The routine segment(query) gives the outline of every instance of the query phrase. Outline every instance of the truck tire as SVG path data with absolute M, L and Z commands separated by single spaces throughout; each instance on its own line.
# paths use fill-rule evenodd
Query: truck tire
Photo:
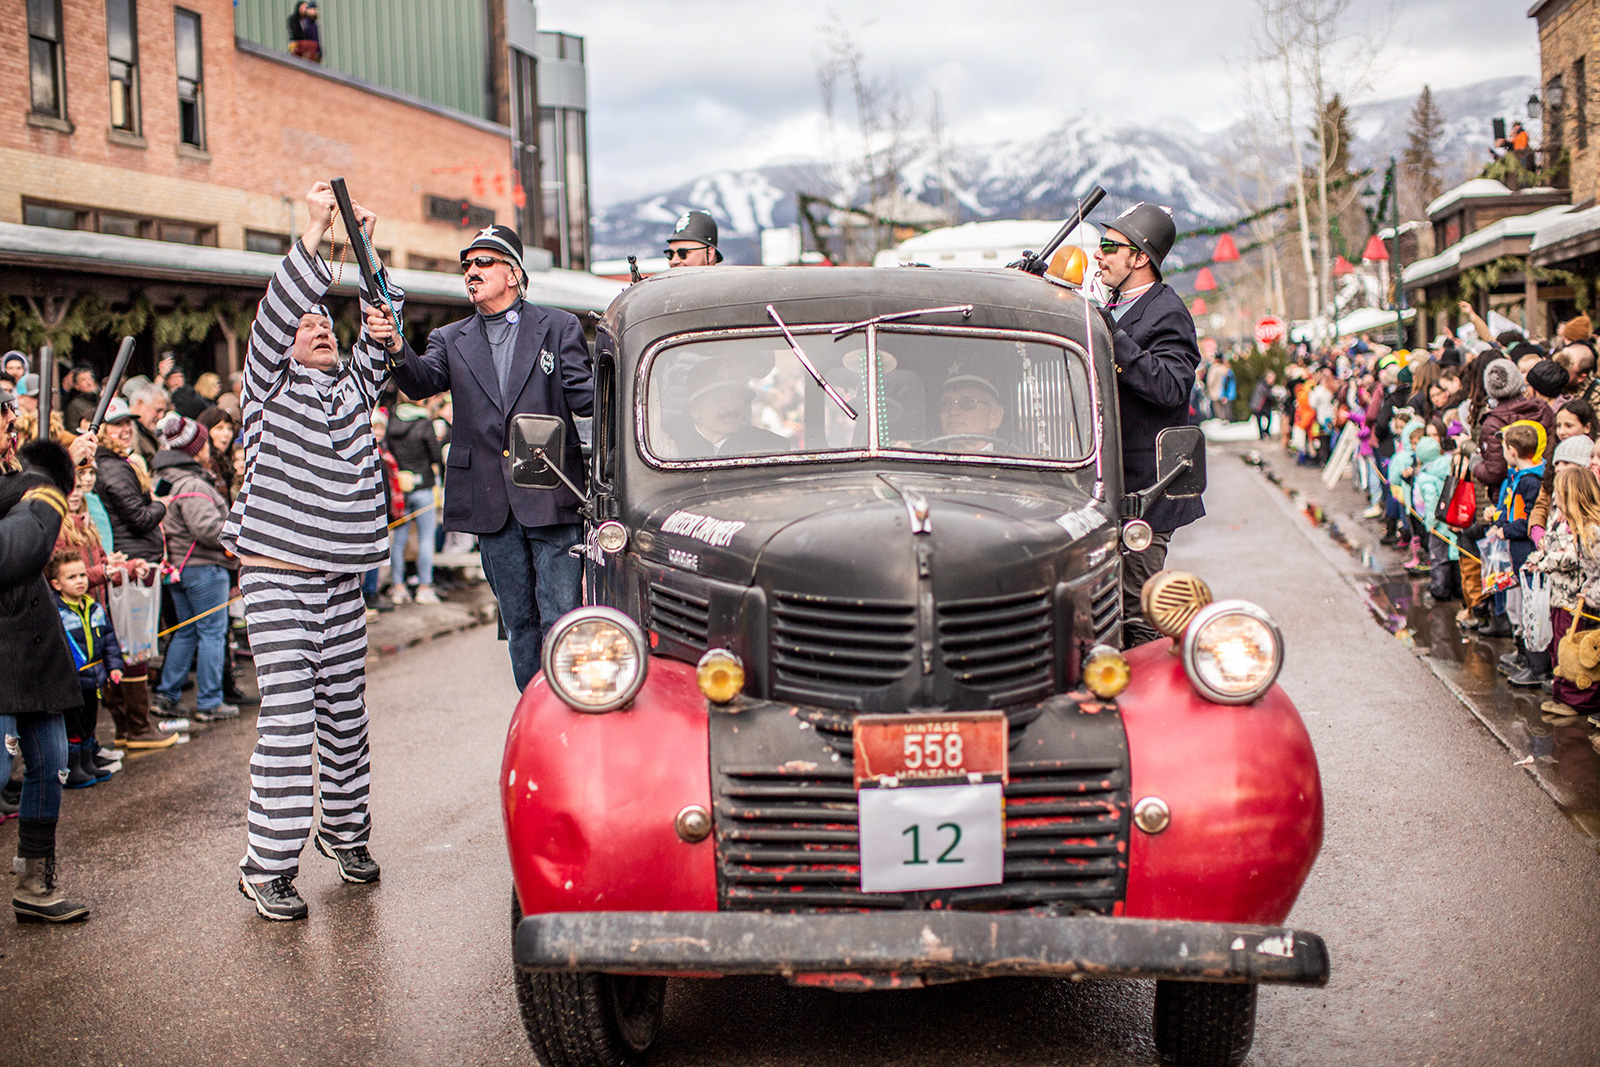
M 666 978 L 623 976 L 592 972 L 572 973 L 526 973 L 516 969 L 513 979 L 523 1027 L 537 1059 L 545 1067 L 633 1067 L 640 1063 L 659 1032 L 662 1021 Z M 513 889 L 512 909 L 513 931 L 522 914 Z
M 1154 1009 L 1154 1031 L 1155 1043 L 1164 1063 L 1177 1067 L 1236 1067 L 1246 1059 L 1253 1042 L 1257 993 L 1256 984 L 1226 984 L 1179 981 L 1158 981 Z

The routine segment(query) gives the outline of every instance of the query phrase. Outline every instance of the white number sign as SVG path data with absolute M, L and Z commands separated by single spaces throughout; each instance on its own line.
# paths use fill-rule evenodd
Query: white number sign
M 863 892 L 892 892 L 996 884 L 1003 880 L 1003 786 L 998 783 L 863 789 L 858 792 L 861 878 Z M 951 766 L 953 741 L 954 765 L 960 767 L 960 736 L 927 734 L 906 736 L 907 766 L 911 766 L 913 742 L 924 766 Z

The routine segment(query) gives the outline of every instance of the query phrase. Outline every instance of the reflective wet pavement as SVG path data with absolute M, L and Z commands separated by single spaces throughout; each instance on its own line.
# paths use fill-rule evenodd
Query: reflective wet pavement
M 327 861 L 308 852 L 299 884 L 313 911 L 305 924 L 260 922 L 235 890 L 252 722 L 220 723 L 181 748 L 141 758 L 110 784 L 68 795 L 61 830 L 66 884 L 96 909 L 88 923 L 65 929 L 19 927 L 0 917 L 0 1065 L 532 1064 L 511 991 L 508 872 L 497 801 L 498 764 L 513 693 L 504 647 L 487 625 L 401 651 L 372 665 L 374 855 L 384 865 L 383 882 L 371 889 L 341 885 Z M 1289 920 L 1326 938 L 1334 967 L 1326 989 L 1263 989 L 1252 1067 L 1524 1064 L 1589 1067 L 1600 1044 L 1600 926 L 1593 918 L 1600 857 L 1413 653 L 1376 625 L 1344 573 L 1370 574 L 1355 557 L 1311 528 L 1259 474 L 1214 451 L 1207 517 L 1175 538 L 1171 563 L 1204 575 L 1219 595 L 1259 602 L 1282 627 L 1288 651 L 1281 683 L 1300 709 L 1319 755 L 1327 815 L 1323 852 Z M 1152 1067 L 1151 982 L 992 981 L 886 993 L 837 994 L 760 978 L 670 982 L 664 1027 L 647 1067 L 944 1067 Z M 0 829 L 0 850 L 14 845 L 14 823 Z
M 1462 602 L 1436 603 L 1427 591 L 1427 577 L 1406 574 L 1400 553 L 1378 544 L 1382 521 L 1361 518 L 1368 500 L 1345 478 L 1331 488 L 1322 482 L 1320 470 L 1297 465 L 1292 457 L 1269 445 L 1229 448 L 1283 492 L 1294 510 L 1348 554 L 1353 566 L 1344 575 L 1362 596 L 1375 620 L 1418 656 L 1502 744 L 1576 825 L 1600 841 L 1600 757 L 1591 741 L 1598 731 L 1583 719 L 1559 725 L 1549 722 L 1539 708 L 1551 695 L 1543 689 L 1514 689 L 1495 668 L 1499 656 L 1513 648 L 1509 639 L 1487 639 L 1461 630 L 1454 621 Z

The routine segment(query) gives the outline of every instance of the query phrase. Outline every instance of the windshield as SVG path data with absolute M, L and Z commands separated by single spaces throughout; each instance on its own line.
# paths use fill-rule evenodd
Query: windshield
M 648 454 L 659 461 L 700 463 L 767 458 L 775 462 L 842 453 L 937 456 L 1053 464 L 1083 462 L 1095 448 L 1092 394 L 1088 369 L 1079 351 L 1044 335 L 875 328 L 839 339 L 809 327 L 795 331 L 796 341 L 824 377 L 858 414 L 855 420 L 814 381 L 781 335 L 775 333 L 685 341 L 659 350 L 649 364 L 639 423 Z

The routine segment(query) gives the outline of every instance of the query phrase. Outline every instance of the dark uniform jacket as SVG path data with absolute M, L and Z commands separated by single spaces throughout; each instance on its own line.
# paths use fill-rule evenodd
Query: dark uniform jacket
M 1188 404 L 1200 359 L 1193 317 L 1173 288 L 1158 281 L 1147 290 L 1117 322 L 1114 334 L 1114 355 L 1117 378 L 1125 494 L 1149 487 L 1156 481 L 1156 437 L 1161 429 L 1188 424 Z M 1162 498 L 1151 505 L 1145 517 L 1156 532 L 1170 532 L 1206 514 L 1201 499 L 1171 500 Z
M 520 489 L 511 485 L 508 421 L 515 414 L 556 415 L 568 423 L 562 469 L 575 484 L 583 486 L 585 477 L 575 416 L 590 416 L 593 409 L 593 373 L 583 331 L 575 315 L 523 301 L 517 306 L 521 319 L 508 385 L 509 400 L 503 400 L 490 346 L 478 314 L 434 330 L 422 355 L 406 345 L 392 377 L 402 392 L 416 400 L 449 390 L 453 399 L 452 442 L 446 459 L 443 528 L 481 535 L 499 532 L 511 515 L 525 527 L 579 523 L 578 498 L 565 487 L 554 490 Z
M 56 490 L 54 498 L 60 509 L 44 498 L 22 499 L 27 491 L 40 486 L 58 490 L 48 477 L 31 471 L 0 475 L 0 714 L 9 715 L 63 711 L 83 704 L 77 673 L 51 590 L 44 577 L 44 567 L 53 551 L 66 505 L 64 497 Z

